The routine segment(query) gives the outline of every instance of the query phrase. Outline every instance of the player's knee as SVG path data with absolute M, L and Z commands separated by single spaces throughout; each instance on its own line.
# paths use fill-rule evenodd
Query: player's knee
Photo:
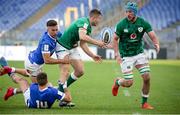
M 145 72 L 147 73 L 142 74 L 143 81 L 145 82 L 149 82 L 150 80 L 150 76 L 149 72 Z
M 124 85 L 124 87 L 131 87 L 133 84 L 133 80 L 131 79 L 127 80 L 125 80 Z
M 79 72 L 79 76 L 77 77 L 80 77 L 84 75 L 84 71 L 82 70 L 80 71 Z
M 84 70 L 82 69 L 80 69 L 75 72 L 77 75 L 75 76 L 80 77 L 84 75 Z
M 15 76 L 13 77 L 12 78 L 15 83 L 18 83 L 22 81 L 24 79 L 18 76 Z

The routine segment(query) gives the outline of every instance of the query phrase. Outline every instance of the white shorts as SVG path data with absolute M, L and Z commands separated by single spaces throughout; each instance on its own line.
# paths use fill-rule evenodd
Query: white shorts
M 140 68 L 139 69 L 140 73 L 141 73 L 146 70 L 150 71 L 149 70 L 148 62 L 149 63 L 147 56 L 143 53 L 140 53 L 140 54 L 130 57 L 124 57 L 122 58 L 121 69 L 123 74 L 125 78 L 131 78 L 133 77 L 133 73 L 132 73 L 134 66 L 139 65 L 145 65 L 143 64 L 148 65 Z M 142 69 L 144 70 L 141 70 Z
M 29 59 L 27 58 L 29 57 L 27 57 L 24 63 L 25 69 L 28 70 L 28 74 L 30 74 L 32 76 L 36 76 L 41 72 L 42 72 L 43 63 L 42 65 L 39 65 L 35 63 L 31 63 Z
M 58 43 L 57 42 L 56 49 L 56 54 L 58 59 L 64 59 L 65 56 L 69 55 L 69 58 L 72 59 L 81 60 L 81 58 L 80 54 L 78 50 L 78 47 L 74 48 L 70 50 L 67 49 Z
M 23 93 L 26 106 L 29 107 L 29 103 L 30 95 L 30 88 L 29 88 Z

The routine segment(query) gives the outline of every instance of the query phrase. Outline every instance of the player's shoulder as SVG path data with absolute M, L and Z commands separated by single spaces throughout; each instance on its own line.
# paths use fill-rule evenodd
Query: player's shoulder
M 76 23 L 87 23 L 85 24 L 90 25 L 89 20 L 87 17 L 81 17 L 83 18 L 79 18 Z
M 124 28 L 127 22 L 127 19 L 125 18 L 121 19 L 120 19 L 118 23 L 116 25 L 116 29 Z
M 47 91 L 52 94 L 57 94 L 58 93 L 58 89 L 54 88 L 55 87 L 48 86 L 47 88 L 48 90 Z
M 40 44 L 51 44 L 56 42 L 56 40 L 54 40 L 51 38 L 50 37 L 47 32 L 45 32 L 42 37 L 40 41 L 39 40 Z M 59 33 L 56 35 L 60 36 L 63 34 Z
M 88 18 L 86 17 L 82 17 L 78 19 L 78 21 L 82 21 L 87 22 L 88 20 Z
M 127 22 L 127 18 L 123 18 L 122 20 L 121 18 L 117 24 L 118 25 L 122 25 Z
M 148 21 L 142 17 L 137 17 L 140 22 L 143 23 L 148 23 Z
M 33 89 L 38 87 L 38 83 L 31 83 L 30 88 Z

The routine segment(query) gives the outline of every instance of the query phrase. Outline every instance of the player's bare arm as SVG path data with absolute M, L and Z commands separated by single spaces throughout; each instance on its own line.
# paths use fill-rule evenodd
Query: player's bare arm
M 94 39 L 87 35 L 86 36 L 87 30 L 83 28 L 79 28 L 79 36 L 80 40 L 82 40 L 89 43 L 96 45 L 99 45 L 97 46 L 101 47 L 105 46 L 105 43 L 101 41 L 97 40 Z
M 159 53 L 160 48 L 159 41 L 154 31 L 150 31 L 149 33 L 148 31 L 148 35 L 152 41 L 156 49 L 157 53 Z
M 80 46 L 86 54 L 92 58 L 93 58 L 93 60 L 97 62 L 101 62 L 102 61 L 101 56 L 97 55 L 96 55 L 90 51 L 90 49 L 88 47 L 87 43 L 84 41 L 80 41 Z
M 119 38 L 115 33 L 114 35 L 113 42 L 113 46 L 115 58 L 117 61 L 119 65 L 121 62 L 121 58 L 119 53 L 118 44 Z
M 61 59 L 57 59 L 51 58 L 51 57 L 50 53 L 43 53 L 43 57 L 45 64 L 61 64 L 59 63 L 64 64 L 69 64 L 70 63 L 69 58 Z

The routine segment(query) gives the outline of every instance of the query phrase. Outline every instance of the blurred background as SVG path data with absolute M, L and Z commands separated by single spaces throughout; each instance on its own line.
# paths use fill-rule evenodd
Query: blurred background
M 28 52 L 38 44 L 38 41 L 46 30 L 46 22 L 50 19 L 54 19 L 58 22 L 60 31 L 62 32 L 75 20 L 80 17 L 88 16 L 88 13 L 91 9 L 96 8 L 100 9 L 103 13 L 103 19 L 99 26 L 95 28 L 92 33 L 92 37 L 99 39 L 99 34 L 104 27 L 109 27 L 113 30 L 118 21 L 122 19 L 125 15 L 124 6 L 128 1 L 132 1 L 137 2 L 139 7 L 138 16 L 140 16 L 147 20 L 152 26 L 158 37 L 160 41 L 161 51 L 157 56 L 152 44 L 147 35 L 144 36 L 145 40 L 145 48 L 147 49 L 146 53 L 153 59 L 180 59 L 180 0 L 0 0 L 0 55 L 4 56 L 10 60 L 23 60 Z M 106 59 L 113 59 L 113 53 L 112 49 L 103 49 L 97 48 L 96 52 L 101 55 Z

